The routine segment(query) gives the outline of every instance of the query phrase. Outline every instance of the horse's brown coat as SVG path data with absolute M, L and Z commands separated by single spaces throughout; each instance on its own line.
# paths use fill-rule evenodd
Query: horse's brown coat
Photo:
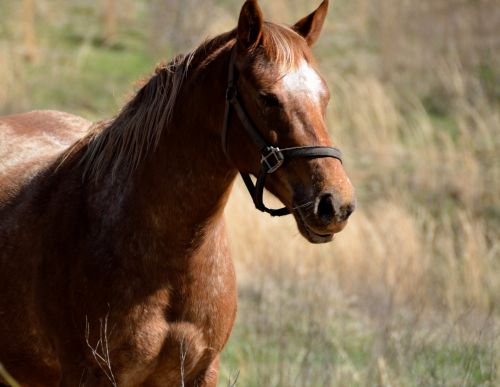
M 65 113 L 41 111 L 0 118 L 0 319 L 0 361 L 23 386 L 106 386 L 171 386 L 183 383 L 187 386 L 216 386 L 219 356 L 231 332 L 236 312 L 236 287 L 234 271 L 227 245 L 223 212 L 238 169 L 256 173 L 259 159 L 238 122 L 233 120 L 229 140 L 231 161 L 223 154 L 220 137 L 223 123 L 225 82 L 231 48 L 239 43 L 240 90 L 250 113 L 269 141 L 285 145 L 330 145 L 323 117 L 327 95 L 318 103 L 298 101 L 276 87 L 276 75 L 285 68 L 294 68 L 293 58 L 315 65 L 306 42 L 316 39 L 301 22 L 302 37 L 286 27 L 262 23 L 257 1 L 246 1 L 238 29 L 206 43 L 173 67 L 162 67 L 113 121 L 96 125 L 85 135 L 91 123 Z M 338 215 L 329 222 L 320 221 L 311 203 L 323 192 L 331 192 L 340 206 L 353 202 L 353 190 L 338 160 L 296 161 L 269 179 L 269 187 L 294 213 L 302 233 L 313 242 L 316 233 L 334 233 L 344 228 L 348 215 Z M 258 108 L 257 94 L 264 89 L 275 92 L 285 105 L 280 113 Z M 166 112 L 156 98 L 163 98 L 172 109 Z M 179 68 L 186 72 L 185 80 L 174 77 Z M 317 12 L 318 18 L 324 18 L 326 1 Z M 237 42 L 237 36 L 248 36 L 249 42 Z M 177 91 L 174 102 L 164 95 Z M 294 210 L 300 204 L 302 214 Z

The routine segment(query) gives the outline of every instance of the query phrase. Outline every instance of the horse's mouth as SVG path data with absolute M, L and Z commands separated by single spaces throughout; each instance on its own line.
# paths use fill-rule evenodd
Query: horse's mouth
M 319 233 L 315 231 L 308 225 L 299 209 L 293 212 L 294 213 L 299 230 L 304 237 L 310 242 L 316 244 L 326 243 L 330 242 L 334 239 L 335 233 Z

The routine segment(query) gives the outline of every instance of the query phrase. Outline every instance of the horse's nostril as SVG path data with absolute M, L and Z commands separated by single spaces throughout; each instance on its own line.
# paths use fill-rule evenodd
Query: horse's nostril
M 340 210 L 339 216 L 342 221 L 344 221 L 348 219 L 353 212 L 355 208 L 355 205 L 353 204 L 348 204 L 341 207 Z
M 332 194 L 323 194 L 320 198 L 317 208 L 317 215 L 322 222 L 328 223 L 332 221 L 335 215 L 334 200 Z
M 325 193 L 320 196 L 318 202 L 316 209 L 316 215 L 319 220 L 326 225 L 328 225 L 334 221 L 340 223 L 347 221 L 347 220 L 353 212 L 356 204 L 352 203 L 341 205 L 339 207 L 339 203 L 336 203 L 333 195 L 329 193 Z

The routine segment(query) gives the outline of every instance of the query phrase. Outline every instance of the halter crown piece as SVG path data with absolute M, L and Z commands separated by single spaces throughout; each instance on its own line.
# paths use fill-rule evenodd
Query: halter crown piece
M 224 122 L 222 137 L 222 145 L 226 156 L 230 159 L 227 149 L 227 137 L 233 108 L 234 109 L 246 132 L 258 148 L 261 154 L 261 168 L 255 186 L 249 174 L 241 172 L 240 173 L 257 209 L 273 216 L 284 216 L 290 214 L 290 210 L 286 207 L 279 209 L 270 209 L 265 206 L 263 202 L 263 192 L 267 175 L 275 172 L 293 158 L 325 158 L 329 157 L 337 159 L 342 163 L 342 154 L 340 150 L 334 147 L 316 146 L 305 146 L 280 149 L 269 145 L 246 112 L 238 96 L 238 92 L 236 83 L 237 79 L 236 59 L 237 51 L 237 44 L 232 50 L 229 66 L 228 85 L 226 91 L 226 102 Z

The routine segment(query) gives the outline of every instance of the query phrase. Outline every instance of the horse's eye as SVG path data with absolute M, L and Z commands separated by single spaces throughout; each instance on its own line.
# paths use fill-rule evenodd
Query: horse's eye
M 259 95 L 260 99 L 265 107 L 281 107 L 281 104 L 278 98 L 275 94 L 260 92 Z

